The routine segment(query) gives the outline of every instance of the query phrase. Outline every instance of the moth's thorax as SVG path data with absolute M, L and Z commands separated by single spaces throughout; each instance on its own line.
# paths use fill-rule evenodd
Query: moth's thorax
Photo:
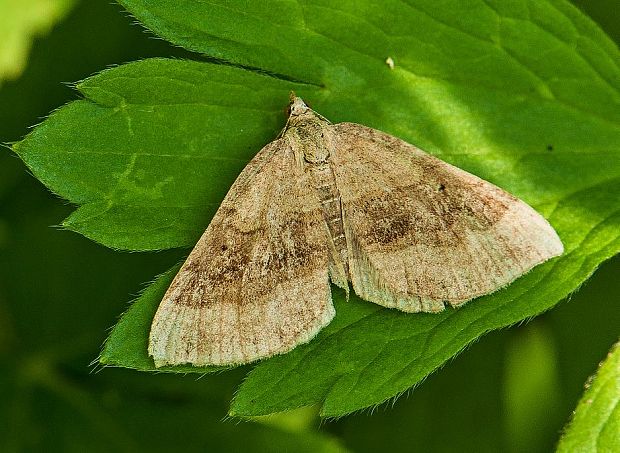
M 330 154 L 329 149 L 329 123 L 324 120 L 309 110 L 298 115 L 291 114 L 284 136 L 289 142 L 295 154 L 298 158 L 310 163 L 322 163 L 327 162 Z
M 290 114 L 284 136 L 289 143 L 299 166 L 309 177 L 309 181 L 320 204 L 322 214 L 331 240 L 329 265 L 331 278 L 341 287 L 347 287 L 348 271 L 347 245 L 344 230 L 341 200 L 330 158 L 330 152 L 333 148 L 333 132 L 331 128 L 331 123 L 307 107 L 299 98 L 295 98 L 290 107 Z

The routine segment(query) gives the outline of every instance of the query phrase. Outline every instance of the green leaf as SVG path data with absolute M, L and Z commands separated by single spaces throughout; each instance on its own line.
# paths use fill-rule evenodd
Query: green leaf
M 586 384 L 586 390 L 578 405 L 571 421 L 565 430 L 557 449 L 558 453 L 569 452 L 573 453 L 584 452 L 616 452 L 620 450 L 620 343 L 616 343 L 612 348 L 604 362 L 602 362 L 595 377 Z
M 110 69 L 77 85 L 86 98 L 59 109 L 14 148 L 38 178 L 59 195 L 80 206 L 64 225 L 108 246 L 136 251 L 193 245 L 242 166 L 283 127 L 288 93 L 292 89 L 333 122 L 353 121 L 391 133 L 504 188 L 534 206 L 552 222 L 567 249 L 562 257 L 539 267 L 500 292 L 438 315 L 406 314 L 387 310 L 334 290 L 336 319 L 309 344 L 260 363 L 247 377 L 236 396 L 230 413 L 241 415 L 261 415 L 321 402 L 323 416 L 337 416 L 381 403 L 411 388 L 481 335 L 541 313 L 575 290 L 603 261 L 620 251 L 620 51 L 584 16 L 564 1 L 485 1 L 472 6 L 455 1 L 358 2 L 322 3 L 188 3 L 124 0 L 123 4 L 152 30 L 178 44 L 239 65 L 262 68 L 262 73 L 228 65 L 155 59 Z M 105 363 L 142 369 L 154 369 L 146 353 L 149 322 L 173 271 L 142 295 L 113 332 L 100 359 Z M 393 70 L 384 62 L 388 56 L 396 62 Z M 191 368 L 200 373 L 211 369 Z
M 76 2 L 75 0 L 3 0 L 0 4 L 0 82 L 5 79 L 15 79 L 21 74 L 26 64 L 32 41 L 38 35 L 46 33 L 71 10 Z
M 132 250 L 152 250 L 192 245 L 196 242 L 227 190 L 247 161 L 283 127 L 289 91 L 302 86 L 230 67 L 186 61 L 150 59 L 105 71 L 78 84 L 77 88 L 88 100 L 73 102 L 55 112 L 14 149 L 42 182 L 59 195 L 80 206 L 62 225 L 109 247 Z

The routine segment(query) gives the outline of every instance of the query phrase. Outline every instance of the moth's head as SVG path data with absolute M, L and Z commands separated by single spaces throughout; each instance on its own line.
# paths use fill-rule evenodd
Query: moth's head
M 289 116 L 293 117 L 302 115 L 306 113 L 312 111 L 305 103 L 302 99 L 294 95 L 294 93 L 291 93 L 291 100 L 289 106 Z

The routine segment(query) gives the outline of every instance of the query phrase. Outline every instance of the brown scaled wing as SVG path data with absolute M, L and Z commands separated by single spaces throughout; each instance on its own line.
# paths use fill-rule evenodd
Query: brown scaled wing
M 333 151 L 330 156 L 340 194 L 348 249 L 350 276 L 355 293 L 362 298 L 378 304 L 408 312 L 443 310 L 445 303 L 457 306 L 471 299 L 500 289 L 538 264 L 562 253 L 563 247 L 556 233 L 546 220 L 525 203 L 490 183 L 428 155 L 414 146 L 379 131 L 351 123 L 342 123 L 332 126 L 334 140 Z
M 164 296 L 152 323 L 148 353 L 154 358 L 156 366 L 190 364 L 197 366 L 242 363 L 288 351 L 299 344 L 310 340 L 319 330 L 330 322 L 334 315 L 328 273 L 328 232 L 315 194 L 307 189 L 309 184 L 303 171 L 297 168 L 291 151 L 281 139 L 269 144 L 249 163 L 235 182 L 213 219 Z

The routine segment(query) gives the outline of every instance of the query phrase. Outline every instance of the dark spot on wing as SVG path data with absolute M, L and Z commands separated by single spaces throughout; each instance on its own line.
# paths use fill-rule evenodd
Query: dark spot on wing
M 464 187 L 453 185 L 448 193 L 444 183 L 432 184 L 425 183 L 398 188 L 375 194 L 357 202 L 351 221 L 359 224 L 361 228 L 361 235 L 367 243 L 377 243 L 385 246 L 393 244 L 397 247 L 398 242 L 403 240 L 411 244 L 422 244 L 436 246 L 442 246 L 456 243 L 467 230 L 486 230 L 499 220 L 507 208 L 506 204 L 476 186 Z

